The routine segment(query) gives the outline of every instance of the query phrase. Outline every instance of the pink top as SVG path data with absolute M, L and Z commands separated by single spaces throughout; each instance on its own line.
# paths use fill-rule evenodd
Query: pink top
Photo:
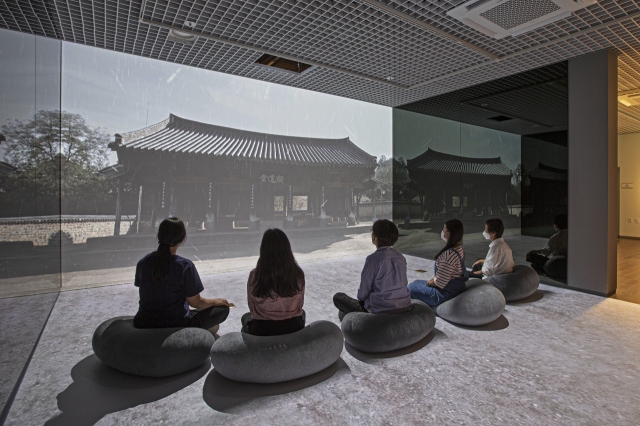
M 284 298 L 280 297 L 272 298 L 257 298 L 253 296 L 251 290 L 254 279 L 255 269 L 251 271 L 247 284 L 247 298 L 252 320 L 283 320 L 288 319 L 302 315 L 302 309 L 304 301 L 304 284 L 301 292 L 292 297 Z

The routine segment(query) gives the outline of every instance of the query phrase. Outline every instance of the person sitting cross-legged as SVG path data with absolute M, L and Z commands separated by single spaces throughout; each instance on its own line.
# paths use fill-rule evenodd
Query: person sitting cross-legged
M 440 236 L 446 243 L 444 248 L 439 251 L 435 258 L 434 272 L 435 276 L 428 281 L 422 280 L 413 281 L 408 287 L 412 298 L 421 300 L 430 306 L 435 307 L 448 300 L 460 294 L 466 290 L 465 282 L 470 278 L 464 262 L 464 252 L 462 248 L 462 241 L 464 230 L 462 222 L 457 219 L 450 219 L 444 225 Z
M 139 308 L 133 320 L 135 328 L 195 327 L 207 329 L 213 334 L 217 332 L 220 324 L 226 319 L 229 313 L 229 301 L 221 298 L 209 299 L 200 296 L 204 288 L 196 268 L 193 262 L 175 254 L 186 238 L 186 229 L 184 224 L 178 217 L 164 219 L 159 226 L 157 235 L 158 249 L 146 256 L 138 262 L 135 274 L 135 286 L 139 288 Z M 189 306 L 196 308 L 190 311 Z
M 526 261 L 531 263 L 532 268 L 539 272 L 544 272 L 543 268 L 546 262 L 551 258 L 555 256 L 567 256 L 568 248 L 568 233 L 567 229 L 568 221 L 566 214 L 560 214 L 555 216 L 553 222 L 556 232 L 548 241 L 544 248 L 537 250 L 532 250 L 526 254 Z
M 504 230 L 504 225 L 501 219 L 497 218 L 493 218 L 486 221 L 483 236 L 487 239 L 491 241 L 488 253 L 485 259 L 480 259 L 473 264 L 470 278 L 481 278 L 491 276 L 504 274 L 512 272 L 515 265 L 512 252 L 510 248 L 502 237 Z
M 255 269 L 250 272 L 247 284 L 247 296 L 250 313 L 242 317 L 242 332 L 259 336 L 269 336 L 293 333 L 303 329 L 305 325 L 305 313 L 302 308 L 304 303 L 305 279 L 304 273 L 297 263 L 293 254 L 290 243 L 285 233 L 279 229 L 269 229 L 264 232 L 260 250 L 260 255 Z
M 341 316 L 353 312 L 368 312 L 376 314 L 385 313 L 399 313 L 409 311 L 412 307 L 411 299 L 407 286 L 407 269 L 405 257 L 394 249 L 393 245 L 397 242 L 399 234 L 397 226 L 390 220 L 382 219 L 375 222 L 372 229 L 372 242 L 376 247 L 376 251 L 367 257 L 361 275 L 361 280 L 356 299 L 350 297 L 344 293 L 336 293 L 333 299 L 334 305 L 341 311 Z

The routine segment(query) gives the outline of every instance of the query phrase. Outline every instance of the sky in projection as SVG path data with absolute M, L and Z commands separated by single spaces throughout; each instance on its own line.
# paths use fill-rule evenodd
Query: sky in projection
M 466 124 L 441 118 L 424 115 L 402 110 L 393 109 L 393 150 L 395 158 L 412 159 L 429 149 L 450 154 L 468 157 L 487 158 L 499 157 L 513 171 L 521 160 L 521 136 L 513 134 Z
M 103 128 L 110 135 L 139 129 L 166 119 L 170 113 L 189 119 L 207 123 L 266 133 L 319 138 L 349 138 L 358 146 L 373 155 L 391 157 L 391 108 L 315 92 L 129 55 L 68 43 L 62 43 L 62 107 L 67 112 L 81 114 L 91 126 Z M 34 37 L 0 29 L 0 80 L 5 81 L 0 89 L 12 90 L 1 98 L 0 123 L 17 118 L 26 119 L 33 114 L 34 48 Z M 48 64 L 55 73 L 59 61 L 51 60 Z M 115 155 L 111 155 L 110 161 L 115 162 Z

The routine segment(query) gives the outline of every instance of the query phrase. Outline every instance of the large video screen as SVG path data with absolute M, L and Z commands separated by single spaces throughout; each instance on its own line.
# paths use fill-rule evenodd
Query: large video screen
M 195 262 L 201 275 L 232 270 L 249 269 L 255 266 L 262 232 L 271 227 L 287 231 L 299 261 L 370 252 L 369 229 L 374 218 L 391 217 L 392 185 L 392 120 L 390 108 L 319 93 L 63 42 L 61 56 L 51 63 L 57 73 L 57 104 L 18 105 L 22 100 L 2 94 L 2 117 L 4 184 L 0 226 L 5 227 L 1 242 L 28 245 L 28 255 L 16 261 L 16 248 L 5 249 L 7 278 L 13 279 L 15 295 L 34 293 L 54 277 L 58 287 L 67 290 L 133 282 L 135 266 L 139 259 L 156 248 L 156 228 L 165 217 L 178 217 L 186 223 L 189 237 L 179 253 Z M 33 58 L 16 54 L 11 66 L 2 66 L 2 81 L 15 81 L 15 74 L 33 74 Z M 43 256 L 56 248 L 63 256 L 50 257 L 51 262 L 30 262 L 30 256 Z M 5 40 L 17 36 L 4 30 L 0 34 Z M 9 49 L 20 50 L 20 43 L 6 43 Z

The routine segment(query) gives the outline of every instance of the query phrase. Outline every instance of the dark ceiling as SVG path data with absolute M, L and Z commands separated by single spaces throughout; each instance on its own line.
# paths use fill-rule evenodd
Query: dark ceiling
M 404 105 L 398 108 L 405 110 L 452 120 L 521 135 L 552 132 L 566 129 L 568 124 L 568 78 L 568 69 L 566 61 L 556 64 L 467 88 Z

